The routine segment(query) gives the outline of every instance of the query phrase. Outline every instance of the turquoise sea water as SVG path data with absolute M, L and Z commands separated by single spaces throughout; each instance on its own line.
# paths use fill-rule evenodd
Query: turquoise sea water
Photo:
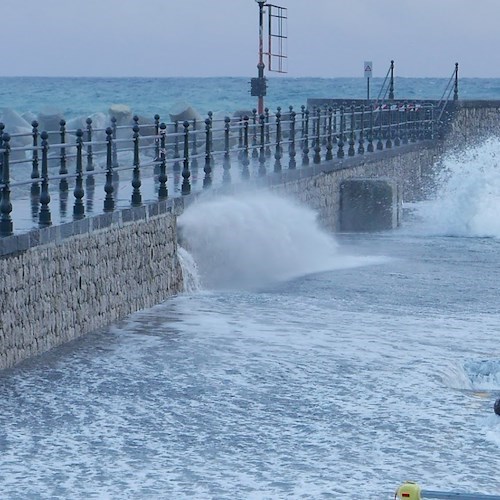
M 259 193 L 192 205 L 179 220 L 190 253 L 181 250 L 184 271 L 193 286 L 179 296 L 0 374 L 0 497 L 8 499 L 284 499 L 393 500 L 396 487 L 405 480 L 418 481 L 425 489 L 500 494 L 500 418 L 492 414 L 493 401 L 500 396 L 499 292 L 500 274 L 500 139 L 492 137 L 458 157 L 445 158 L 445 176 L 436 180 L 437 190 L 425 201 L 406 205 L 401 229 L 375 234 L 326 234 L 316 225 L 314 212 L 289 200 Z M 113 102 L 127 104 L 137 113 L 165 113 L 186 101 L 203 113 L 253 107 L 246 79 L 4 79 L 0 79 L 0 106 L 28 114 L 53 106 L 69 117 L 106 111 Z M 363 79 L 278 79 L 270 81 L 269 106 L 301 105 L 310 97 L 364 97 Z M 410 98 L 440 98 L 447 80 L 397 78 L 396 96 Z M 471 99 L 500 99 L 500 80 L 462 80 L 460 94 Z
M 130 106 L 135 113 L 154 116 L 155 112 L 163 115 L 180 103 L 189 103 L 203 115 L 209 111 L 231 113 L 239 109 L 255 108 L 255 99 L 249 95 L 249 78 L 47 78 L 13 77 L 0 79 L 0 108 L 7 107 L 22 113 L 30 112 L 36 114 L 45 109 L 55 109 L 61 112 L 68 118 L 100 112 L 106 112 L 111 104 L 122 103 Z M 279 106 L 299 106 L 306 103 L 308 98 L 364 98 L 366 94 L 366 81 L 361 78 L 270 78 L 266 103 L 272 110 Z M 429 78 L 399 78 L 395 79 L 395 98 L 416 99 L 440 99 L 445 89 L 449 79 Z M 459 90 L 462 99 L 500 99 L 500 79 L 469 79 L 460 79 Z M 371 96 L 376 98 L 383 83 L 383 78 L 373 78 L 371 85 Z

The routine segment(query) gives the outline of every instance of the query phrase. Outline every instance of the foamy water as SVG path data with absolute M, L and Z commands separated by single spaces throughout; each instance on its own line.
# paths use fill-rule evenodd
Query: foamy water
M 432 200 L 422 204 L 418 212 L 435 234 L 476 237 L 500 237 L 500 139 L 492 137 L 476 147 L 471 148 L 457 156 L 451 154 L 443 160 L 443 171 L 438 180 L 439 187 Z

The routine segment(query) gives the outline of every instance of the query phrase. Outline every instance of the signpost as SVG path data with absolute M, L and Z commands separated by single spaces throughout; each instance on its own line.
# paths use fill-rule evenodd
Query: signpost
M 364 64 L 364 77 L 366 78 L 367 82 L 367 100 L 369 103 L 370 99 L 370 79 L 372 76 L 373 65 L 372 61 L 365 61 Z

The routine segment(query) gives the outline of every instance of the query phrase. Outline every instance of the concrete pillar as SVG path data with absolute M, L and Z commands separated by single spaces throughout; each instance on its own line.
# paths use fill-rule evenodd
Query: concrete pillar
M 340 185 L 340 196 L 339 227 L 341 232 L 356 232 L 390 230 L 396 228 L 400 223 L 401 204 L 398 185 L 393 179 L 378 179 L 364 178 L 362 179 L 350 179 L 343 181 Z

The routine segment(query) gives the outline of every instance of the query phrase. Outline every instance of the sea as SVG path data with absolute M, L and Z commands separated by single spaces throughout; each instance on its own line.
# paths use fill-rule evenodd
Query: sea
M 434 190 L 420 201 L 405 202 L 401 228 L 392 231 L 365 233 L 328 233 L 321 228 L 315 212 L 293 200 L 260 191 L 233 196 L 202 197 L 179 217 L 183 246 L 179 250 L 186 291 L 171 299 L 0 373 L 0 499 L 289 499 L 388 500 L 403 481 L 417 481 L 424 490 L 500 495 L 500 417 L 493 413 L 493 404 L 500 395 L 500 138 L 492 135 L 481 142 L 451 151 L 443 159 Z M 209 111 L 226 113 L 255 106 L 246 78 L 0 78 L 0 107 L 35 114 L 46 108 L 58 109 L 69 118 L 105 112 L 113 103 L 126 104 L 136 113 L 165 115 L 187 103 L 203 114 Z M 270 78 L 266 104 L 271 108 L 303 105 L 311 97 L 363 98 L 366 90 L 363 78 Z M 396 78 L 397 98 L 440 98 L 448 80 Z M 461 79 L 460 99 L 500 99 L 500 79 Z

